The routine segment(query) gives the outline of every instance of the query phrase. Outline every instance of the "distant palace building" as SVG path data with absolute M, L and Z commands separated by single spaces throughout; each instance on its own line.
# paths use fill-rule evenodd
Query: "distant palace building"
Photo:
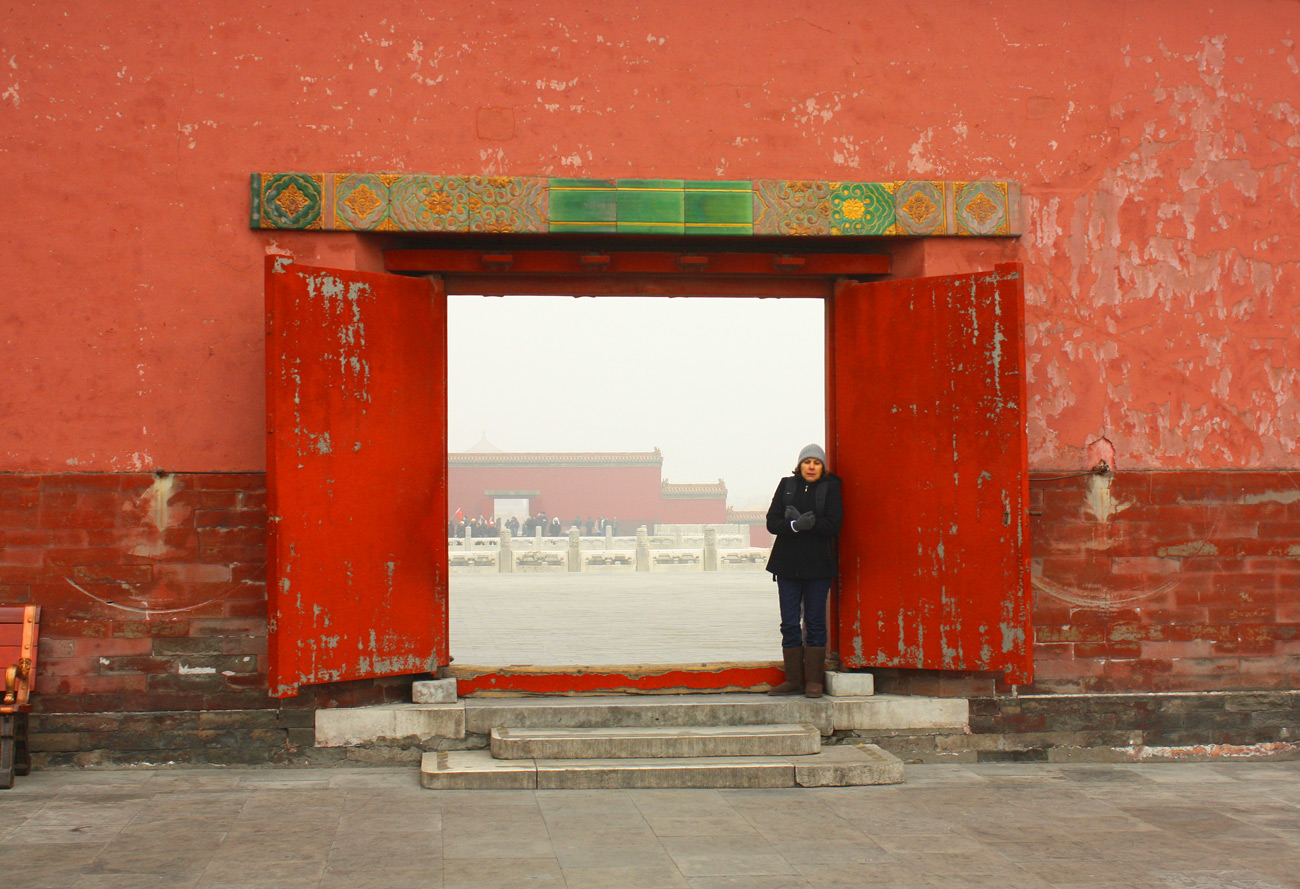
M 559 517 L 566 528 L 575 518 L 615 520 L 619 534 L 632 534 L 641 524 L 652 530 L 656 524 L 724 524 L 728 519 L 726 483 L 675 484 L 662 479 L 663 456 L 658 448 L 648 452 L 504 452 L 483 438 L 470 451 L 448 454 L 450 515 L 459 509 L 467 518 L 545 513 L 549 517 Z

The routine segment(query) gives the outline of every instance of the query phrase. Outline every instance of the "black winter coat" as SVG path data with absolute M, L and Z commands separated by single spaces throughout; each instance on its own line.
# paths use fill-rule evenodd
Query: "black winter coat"
M 817 487 L 827 485 L 824 514 L 817 515 L 814 527 L 808 531 L 796 532 L 792 530 L 790 520 L 785 519 L 784 479 L 779 483 L 766 516 L 766 527 L 775 537 L 766 569 L 778 577 L 803 579 L 830 578 L 837 575 L 836 539 L 840 534 L 843 518 L 841 479 L 832 473 L 826 471 L 818 482 L 808 483 L 799 476 L 794 476 L 796 488 L 793 504 L 801 513 L 814 510 Z

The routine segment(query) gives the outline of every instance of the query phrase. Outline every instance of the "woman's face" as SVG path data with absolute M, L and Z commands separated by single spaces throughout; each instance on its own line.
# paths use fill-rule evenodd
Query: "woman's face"
M 808 482 L 814 482 L 821 478 L 824 470 L 823 463 L 815 458 L 810 457 L 803 460 L 800 465 L 800 473 L 804 480 Z

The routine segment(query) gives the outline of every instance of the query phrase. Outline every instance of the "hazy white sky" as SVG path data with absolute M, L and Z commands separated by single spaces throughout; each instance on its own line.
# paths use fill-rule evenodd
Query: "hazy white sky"
M 824 378 L 823 301 L 814 299 L 492 297 L 449 298 L 449 450 L 464 452 L 484 436 L 505 451 L 663 451 L 663 478 L 675 483 L 727 482 L 730 507 L 765 509 L 780 477 L 790 472 L 802 447 L 812 441 L 824 445 Z

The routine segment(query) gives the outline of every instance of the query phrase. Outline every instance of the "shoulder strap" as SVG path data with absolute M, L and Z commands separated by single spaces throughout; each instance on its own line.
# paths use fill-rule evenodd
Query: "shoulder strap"
M 784 481 L 783 488 L 783 505 L 786 507 L 793 505 L 796 492 L 796 481 L 794 477 L 789 477 Z
M 816 516 L 824 516 L 828 488 L 829 484 L 824 482 L 818 485 L 815 494 L 815 503 L 814 512 Z

